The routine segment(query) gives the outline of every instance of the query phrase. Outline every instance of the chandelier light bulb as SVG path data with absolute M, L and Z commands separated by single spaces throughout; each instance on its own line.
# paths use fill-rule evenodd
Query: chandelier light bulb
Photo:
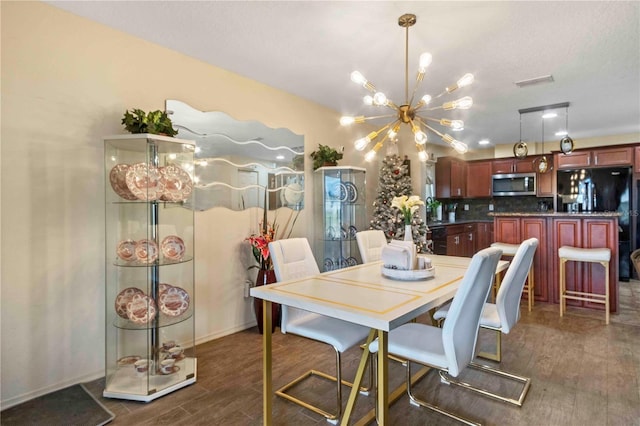
M 456 100 L 444 103 L 441 107 L 446 110 L 459 109 L 468 109 L 473 105 L 473 101 L 471 97 L 467 96 Z
M 416 132 L 415 131 L 414 138 L 416 143 L 420 145 L 422 145 L 426 144 L 427 140 L 427 136 L 426 133 L 420 130 Z
M 361 138 L 355 141 L 354 146 L 354 147 L 357 151 L 361 151 L 364 150 L 370 141 L 365 137 L 366 138 Z
M 420 150 L 418 154 L 418 157 L 421 162 L 423 162 L 427 161 L 428 157 L 428 155 L 426 151 L 422 150 Z
M 360 85 L 365 86 L 367 82 L 366 78 L 358 71 L 353 71 L 350 76 L 351 80 L 355 83 Z
M 366 160 L 364 161 L 371 162 L 376 157 L 376 153 L 373 149 L 368 152 L 367 153 L 364 158 Z
M 449 127 L 453 130 L 460 130 L 464 128 L 464 122 L 461 120 L 456 120 L 442 119 L 438 122 L 443 126 Z
M 431 64 L 432 60 L 432 56 L 429 52 L 425 52 L 420 55 L 419 62 L 419 70 L 420 74 L 425 72 L 427 67 Z
M 458 88 L 464 87 L 468 86 L 474 82 L 474 78 L 473 74 L 469 73 L 467 73 L 457 81 L 457 84 Z
M 455 140 L 452 142 L 452 146 L 458 153 L 463 154 L 464 154 L 468 151 L 468 147 L 465 143 Z
M 368 95 L 367 95 L 363 97 L 363 103 L 368 106 L 370 106 L 374 104 L 374 99 L 372 96 Z
M 345 126 L 347 126 L 352 124 L 355 122 L 355 118 L 351 116 L 344 116 L 340 118 L 340 125 Z
M 431 102 L 432 98 L 429 94 L 425 95 L 421 98 L 421 102 L 423 105 L 427 105 Z
M 379 106 L 383 106 L 387 104 L 387 98 L 385 94 L 381 92 L 376 92 L 373 97 L 373 102 L 374 104 Z

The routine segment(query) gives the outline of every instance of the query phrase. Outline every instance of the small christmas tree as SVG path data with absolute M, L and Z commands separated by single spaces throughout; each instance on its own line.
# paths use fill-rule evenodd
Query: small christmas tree
M 378 229 L 383 231 L 388 240 L 404 238 L 404 222 L 402 213 L 397 209 L 391 206 L 393 198 L 401 195 L 412 196 L 411 180 L 407 163 L 397 155 L 390 155 L 383 159 L 379 177 L 378 195 L 373 204 L 374 208 L 373 219 L 370 225 L 370 229 Z M 411 222 L 413 240 L 416 245 L 418 252 L 423 253 L 427 252 L 426 235 L 427 228 L 425 222 L 415 213 Z

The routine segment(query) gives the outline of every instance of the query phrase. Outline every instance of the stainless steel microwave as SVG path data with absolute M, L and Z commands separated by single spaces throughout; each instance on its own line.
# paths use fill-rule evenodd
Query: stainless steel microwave
M 536 195 L 536 173 L 515 173 L 513 174 L 498 174 L 492 176 L 492 196 L 506 196 L 529 195 Z

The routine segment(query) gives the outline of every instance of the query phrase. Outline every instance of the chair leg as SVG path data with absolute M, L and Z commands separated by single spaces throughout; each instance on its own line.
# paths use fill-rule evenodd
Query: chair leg
M 495 368 L 472 362 L 468 365 L 472 368 L 502 377 L 511 380 L 522 383 L 523 384 L 523 388 L 517 399 L 506 397 L 482 388 L 477 387 L 452 377 L 445 372 L 440 372 L 441 378 L 451 384 L 457 385 L 491 398 L 521 407 L 530 387 L 531 379 L 526 377 L 517 375 L 499 370 Z
M 341 362 L 341 354 L 334 346 L 333 348 L 336 354 L 336 377 L 327 374 L 316 370 L 310 370 L 279 389 L 275 393 L 279 396 L 325 417 L 330 423 L 337 424 L 342 412 L 342 390 L 340 384 L 352 387 L 352 383 L 342 379 Z M 311 376 L 316 376 L 336 383 L 337 412 L 333 414 L 289 394 L 286 391 Z M 373 373 L 370 369 L 370 382 L 368 388 L 360 387 L 360 393 L 367 395 L 370 390 L 373 386 Z
M 467 419 L 459 416 L 453 413 L 446 411 L 438 406 L 434 405 L 422 400 L 418 399 L 413 393 L 411 385 L 411 361 L 407 361 L 406 375 L 406 379 L 407 393 L 410 399 L 410 402 L 412 405 L 421 406 L 446 416 L 453 419 L 457 420 L 467 425 L 474 426 L 479 426 L 482 424 Z
M 528 311 L 531 312 L 535 302 L 534 297 L 534 290 L 535 286 L 534 275 L 533 265 L 532 265 L 528 275 L 527 282 L 527 295 L 528 307 Z
M 498 362 L 501 362 L 501 340 L 502 332 L 498 329 L 493 328 L 484 326 L 480 326 L 485 329 L 495 331 L 496 341 L 496 351 L 495 353 L 480 351 L 478 352 L 477 356 L 486 359 Z
M 559 295 L 560 313 L 560 317 L 563 317 L 565 309 L 565 298 L 564 298 L 566 287 L 565 277 L 566 259 L 560 257 L 559 262 Z

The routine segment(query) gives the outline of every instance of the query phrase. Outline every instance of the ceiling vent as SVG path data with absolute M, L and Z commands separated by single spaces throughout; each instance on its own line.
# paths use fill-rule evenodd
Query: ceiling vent
M 544 75 L 546 76 L 542 76 L 520 81 L 515 82 L 515 86 L 516 85 L 521 88 L 524 87 L 539 84 L 546 83 L 550 83 L 554 81 L 553 76 L 551 75 Z

